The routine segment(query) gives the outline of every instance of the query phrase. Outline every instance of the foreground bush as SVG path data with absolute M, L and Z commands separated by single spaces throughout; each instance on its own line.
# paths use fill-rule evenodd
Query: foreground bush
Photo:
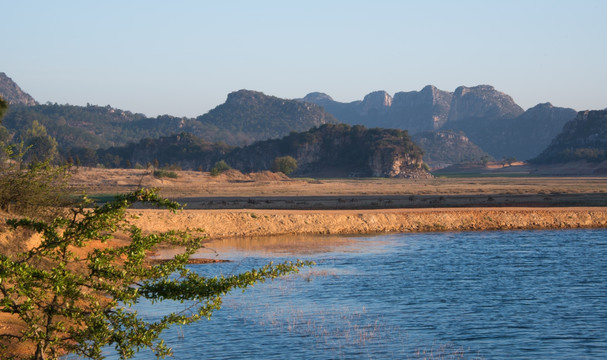
M 42 219 L 51 218 L 59 214 L 64 206 L 68 205 L 71 201 L 68 195 L 67 186 L 67 179 L 70 175 L 67 167 L 55 166 L 46 161 L 27 164 L 23 161 L 23 145 L 17 145 L 7 146 L 2 149 L 9 160 L 0 164 L 0 210 L 10 213 Z
M 213 311 L 220 308 L 223 295 L 235 288 L 244 288 L 257 282 L 298 271 L 304 262 L 288 262 L 221 278 L 205 278 L 189 271 L 185 266 L 190 255 L 202 246 L 203 238 L 188 232 L 174 231 L 144 235 L 142 230 L 128 223 L 126 211 L 134 202 L 145 202 L 174 211 L 180 208 L 179 204 L 159 197 L 154 190 L 143 189 L 119 197 L 100 207 L 84 203 L 74 209 L 70 217 L 57 217 L 50 221 L 37 221 L 26 218 L 9 220 L 8 224 L 13 228 L 25 228 L 39 233 L 43 239 L 37 247 L 13 256 L 0 255 L 0 311 L 16 315 L 27 328 L 19 334 L 0 333 L 0 339 L 4 341 L 23 341 L 35 344 L 35 351 L 27 359 L 55 359 L 67 352 L 94 359 L 104 359 L 101 348 L 111 344 L 122 359 L 130 358 L 141 348 L 150 348 L 160 357 L 171 353 L 160 337 L 162 331 L 173 324 L 187 324 L 210 316 Z M 156 321 L 146 320 L 130 307 L 144 298 L 158 303 L 165 300 L 194 301 L 180 310 L 168 314 Z M 146 252 L 163 243 L 185 247 L 184 252 L 161 264 L 151 265 L 146 262 Z M 129 234 L 130 241 L 124 246 L 92 246 L 96 240 L 106 244 L 118 232 Z M 5 345 L 0 351 L 0 359 L 10 358 Z

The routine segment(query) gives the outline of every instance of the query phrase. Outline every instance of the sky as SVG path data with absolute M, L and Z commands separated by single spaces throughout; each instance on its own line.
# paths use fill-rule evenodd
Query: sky
M 313 91 L 325 92 L 338 102 L 360 100 L 371 91 L 384 90 L 393 95 L 397 92 L 419 90 L 429 84 L 450 92 L 460 86 L 491 85 L 510 96 L 525 109 L 546 102 L 579 110 L 607 108 L 607 0 L 422 1 L 356 0 L 256 1 L 52 0 L 0 0 L 0 69 L 40 103 L 107 105 L 148 115 L 198 116 L 225 102 L 228 93 L 242 89 L 254 90 L 282 98 L 300 98 Z

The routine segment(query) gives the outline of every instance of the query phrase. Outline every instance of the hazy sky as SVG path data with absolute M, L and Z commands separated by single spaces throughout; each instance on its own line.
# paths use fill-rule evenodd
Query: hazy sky
M 346 102 L 361 99 L 369 92 L 382 89 L 390 93 L 419 90 L 429 83 L 449 92 L 461 85 L 489 84 L 510 95 L 525 109 L 542 102 L 581 110 L 607 108 L 607 0 L 444 1 L 333 1 L 329 0 L 281 1 L 175 1 L 0 0 L 0 69 L 40 102 L 108 105 L 149 115 L 197 116 L 224 102 L 228 93 L 241 89 L 249 89 L 284 98 L 300 98 L 313 91 L 325 92 L 338 101 Z

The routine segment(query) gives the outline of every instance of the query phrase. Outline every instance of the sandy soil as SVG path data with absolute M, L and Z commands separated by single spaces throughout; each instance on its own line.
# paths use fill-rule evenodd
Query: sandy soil
M 443 209 L 337 210 L 312 211 L 305 210 L 186 210 L 174 214 L 160 210 L 131 210 L 138 217 L 133 222 L 148 231 L 164 231 L 171 229 L 203 228 L 209 239 L 218 239 L 231 237 L 310 234 L 358 234 L 396 232 L 447 231 L 526 229 L 607 228 L 607 208 L 570 207 L 568 208 L 495 208 L 473 209 Z

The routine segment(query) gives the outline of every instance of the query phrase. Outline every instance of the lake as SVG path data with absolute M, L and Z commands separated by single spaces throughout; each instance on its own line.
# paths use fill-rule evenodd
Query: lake
M 300 274 L 258 285 L 243 292 L 237 291 L 225 297 L 223 308 L 215 313 L 210 321 L 204 320 L 189 326 L 173 328 L 165 333 L 166 342 L 173 347 L 176 359 L 390 359 L 594 359 L 607 358 L 607 230 L 562 230 L 558 231 L 517 231 L 403 234 L 349 238 L 309 237 L 224 242 L 211 245 L 220 256 L 234 262 L 191 266 L 197 272 L 210 276 L 244 271 L 275 261 L 297 258 L 316 261 L 318 265 L 303 270 Z M 148 316 L 156 316 L 164 310 L 162 305 L 140 304 L 139 310 Z M 139 353 L 136 359 L 154 359 L 153 353 Z

